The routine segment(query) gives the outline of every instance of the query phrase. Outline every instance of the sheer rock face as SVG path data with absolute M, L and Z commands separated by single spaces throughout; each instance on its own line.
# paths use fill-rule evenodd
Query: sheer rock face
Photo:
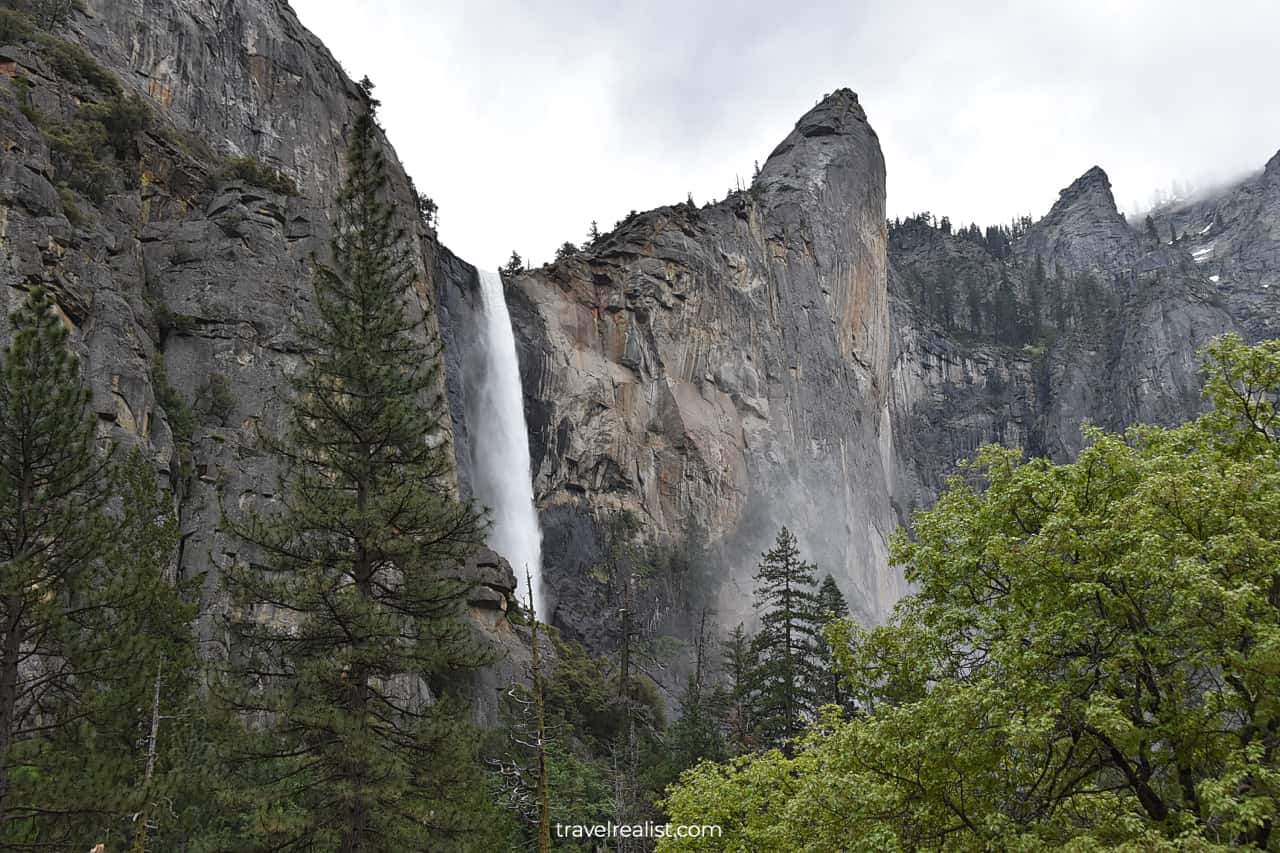
M 1059 198 L 1045 217 L 1037 222 L 1017 244 L 1018 253 L 1027 257 L 1039 255 L 1054 266 L 1073 273 L 1089 272 L 1109 277 L 1122 270 L 1132 269 L 1139 254 L 1138 239 L 1117 209 L 1108 176 L 1101 168 L 1094 166 L 1061 192 Z
M 928 505 L 956 463 L 990 440 L 1065 459 L 1079 448 L 1082 418 L 1116 429 L 1137 420 L 1173 423 L 1199 410 L 1198 347 L 1213 334 L 1236 328 L 1252 339 L 1280 334 L 1280 154 L 1261 173 L 1207 198 L 1157 211 L 1158 242 L 1122 219 L 1101 169 L 1087 171 L 1013 247 L 1012 263 L 1094 275 L 1115 307 L 1103 327 L 1066 333 L 1033 349 L 1000 347 L 929 321 L 898 287 L 900 274 L 976 250 L 961 245 L 888 256 L 884 220 L 885 168 L 877 140 L 854 94 L 841 89 L 807 113 L 767 160 L 751 190 L 701 208 L 681 204 L 636 215 L 575 257 L 506 281 L 517 333 L 549 582 L 559 600 L 555 622 L 597 651 L 607 648 L 614 607 L 590 571 L 603 557 L 602 521 L 619 510 L 634 512 L 653 541 L 678 540 L 697 525 L 712 541 L 724 582 L 719 620 L 728 624 L 750 608 L 750 573 L 780 524 L 794 528 L 808 557 L 835 575 L 859 616 L 880 619 L 906 587 L 885 558 L 885 538 L 911 509 Z M 258 429 L 280 430 L 288 375 L 302 364 L 298 325 L 311 316 L 311 264 L 327 250 L 333 194 L 342 181 L 346 133 L 361 105 L 358 88 L 281 0 L 87 0 L 61 36 L 81 44 L 130 91 L 146 97 L 156 120 L 139 141 L 139 177 L 98 203 L 58 188 L 46 123 L 71 120 L 85 94 L 26 45 L 0 45 L 0 341 L 7 339 L 6 318 L 32 284 L 51 287 L 72 331 L 104 435 L 143 449 L 174 484 L 182 515 L 181 573 L 204 578 L 202 638 L 214 644 L 220 568 L 251 553 L 221 530 L 220 507 L 272 506 L 279 465 L 258 443 Z M 463 418 L 478 309 L 477 276 L 412 215 L 412 186 L 388 147 L 394 195 L 403 207 L 418 279 L 414 306 L 443 336 L 460 483 L 465 492 L 472 452 Z M 507 638 L 509 626 L 494 617 L 512 600 L 500 562 L 483 555 L 466 568 L 484 577 L 474 600 L 477 622 Z M 295 181 L 299 193 L 287 195 L 214 174 L 228 156 L 249 156 Z M 156 363 L 164 364 L 168 385 L 203 413 L 188 444 L 174 440 Z M 202 410 L 213 375 L 226 376 L 233 401 L 229 411 Z M 520 672 L 519 642 L 505 672 Z
M 998 442 L 1063 461 L 1077 454 L 1082 444 L 1082 420 L 1116 431 L 1138 422 L 1173 425 L 1203 410 L 1200 348 L 1213 336 L 1230 330 L 1261 337 L 1249 324 L 1254 304 L 1212 280 L 1194 254 L 1199 244 L 1190 240 L 1171 245 L 1129 225 L 1117 211 L 1106 174 L 1095 166 L 1064 190 L 1051 211 L 1014 242 L 1007 267 L 1023 277 L 1038 257 L 1050 275 L 1062 272 L 1070 300 L 1082 274 L 1098 282 L 1097 298 L 1107 306 L 1097 327 L 1068 329 L 1024 348 L 1001 347 L 928 321 L 898 289 L 893 304 L 895 445 L 899 452 L 899 508 L 908 510 L 930 505 L 950 472 L 981 443 Z M 1228 219 L 1227 209 L 1238 217 L 1237 229 L 1251 228 L 1250 237 L 1232 245 L 1232 259 L 1246 257 L 1274 277 L 1276 238 L 1268 244 L 1256 234 L 1265 228 L 1265 206 L 1254 186 L 1198 215 Z M 910 245 L 890 258 L 892 291 L 901 270 L 935 272 L 976 251 L 954 238 L 939 236 L 929 252 Z M 1246 197 L 1259 218 L 1246 224 L 1239 197 Z M 1000 262 L 988 256 L 985 262 L 998 270 Z
M 1207 277 L 1248 338 L 1255 340 L 1280 336 L 1280 152 L 1276 152 L 1262 171 L 1234 185 L 1191 201 L 1169 205 L 1153 214 L 1159 233 L 1179 236 L 1175 247 L 1191 259 L 1202 277 Z
M 70 121 L 87 90 L 57 74 L 37 52 L 21 46 L 0 46 L 0 313 L 7 317 L 31 285 L 51 287 L 71 327 L 105 436 L 142 449 L 173 482 L 182 515 L 181 574 L 203 577 L 202 640 L 214 643 L 220 569 L 237 556 L 252 560 L 254 554 L 221 530 L 221 507 L 232 513 L 254 504 L 269 509 L 279 490 L 277 460 L 260 448 L 258 429 L 276 433 L 283 425 L 288 376 L 302 364 L 298 326 L 312 317 L 312 259 L 326 255 L 334 196 L 344 176 L 347 131 L 363 106 L 359 90 L 317 39 L 302 27 L 286 3 L 273 0 L 87 0 L 58 36 L 81 45 L 130 92 L 144 96 L 153 117 L 139 141 L 139 168 L 100 203 L 56 187 L 47 129 L 52 122 Z M 434 295 L 438 280 L 475 274 L 441 247 L 415 215 L 410 181 L 387 145 L 392 191 L 404 212 L 403 222 L 417 277 L 417 297 L 410 307 L 435 328 Z M 295 182 L 297 194 L 284 194 L 216 174 L 227 157 L 249 156 Z M 163 363 L 169 386 L 201 415 L 189 444 L 174 440 L 155 365 Z M 209 381 L 216 373 L 226 378 L 233 402 L 229 411 L 207 412 Z
M 724 623 L 747 615 L 754 564 L 781 524 L 793 528 L 808 556 L 836 577 L 850 600 L 867 619 L 882 615 L 903 590 L 901 578 L 887 567 L 886 538 L 895 523 L 890 506 L 889 341 L 885 274 L 884 165 L 877 139 L 853 93 L 840 89 L 804 116 L 764 165 L 752 189 L 700 208 L 681 204 L 636 215 L 574 258 L 511 278 L 506 284 L 519 344 L 535 472 L 535 489 L 543 520 L 546 574 L 559 603 L 556 620 L 573 635 L 590 638 L 599 626 L 587 574 L 602 552 L 599 519 L 621 510 L 635 513 L 651 541 L 680 539 L 697 523 L 719 552 L 725 582 L 719 616 Z

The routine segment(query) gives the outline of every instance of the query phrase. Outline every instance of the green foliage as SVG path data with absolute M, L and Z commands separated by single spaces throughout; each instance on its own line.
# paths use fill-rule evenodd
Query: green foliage
M 157 487 L 156 473 L 136 450 L 113 474 L 112 485 L 121 507 L 113 513 L 104 567 L 85 586 L 65 653 L 79 673 L 75 706 L 67 712 L 72 723 L 24 743 L 23 759 L 40 774 L 39 790 L 30 795 L 47 812 L 39 831 L 43 837 L 73 839 L 69 847 L 86 849 L 98 842 L 108 842 L 111 849 L 125 849 L 144 828 L 153 841 L 183 839 L 182 821 L 171 805 L 180 801 L 186 813 L 208 810 L 213 802 L 208 788 L 193 784 L 191 777 L 217 772 L 194 735 L 202 710 L 196 695 L 197 669 L 194 638 L 188 623 L 195 618 L 194 595 L 169 580 L 169 567 L 180 537 L 172 498 Z
M 604 660 L 590 656 L 580 644 L 564 640 L 553 634 L 554 659 L 556 663 L 545 685 L 545 698 L 548 714 L 567 724 L 571 733 L 588 743 L 595 751 L 602 751 L 617 736 L 619 721 L 617 710 L 611 701 L 614 692 Z
M 551 818 L 552 824 L 587 824 L 606 823 L 613 814 L 612 793 L 605 775 L 598 763 L 584 759 L 559 743 L 554 742 L 548 745 L 548 774 L 549 788 L 553 793 Z M 574 849 L 571 847 L 557 847 L 557 849 Z
M 150 309 L 156 324 L 159 337 L 158 343 L 163 343 L 170 333 L 187 334 L 194 330 L 198 323 L 197 318 L 172 311 L 160 296 L 148 290 L 144 295 L 146 303 Z M 170 262 L 175 262 L 172 256 Z
M 721 670 L 725 678 L 725 686 L 721 688 L 719 700 L 727 748 L 736 755 L 748 752 L 757 747 L 753 700 L 756 689 L 756 670 L 752 639 L 740 622 L 721 644 Z
M 6 9 L 0 9 L 0 44 L 14 44 L 26 42 L 35 35 L 35 27 L 30 17 L 18 11 Z
M 677 718 L 666 731 L 662 740 L 662 748 L 652 771 L 652 787 L 659 792 L 676 781 L 681 773 L 702 761 L 722 762 L 730 756 L 722 728 L 723 710 L 723 694 L 701 684 L 696 676 L 691 676 L 680 696 Z
M 74 652 L 80 607 L 92 609 L 93 569 L 110 541 L 101 510 L 106 502 L 105 462 L 96 452 L 95 421 L 76 361 L 67 348 L 68 333 L 48 292 L 35 287 L 11 319 L 12 337 L 0 360 L 0 612 L 0 839 L 27 837 L 42 825 L 38 791 L 46 781 L 36 736 L 77 725 L 74 709 L 83 686 Z
M 150 126 L 150 111 L 141 97 L 115 95 L 103 103 L 87 103 L 81 106 L 75 119 L 69 122 L 41 123 L 41 129 L 49 141 L 57 178 L 97 202 L 103 201 L 108 194 L 122 187 L 126 180 L 136 180 L 139 160 L 136 138 Z
M 58 192 L 63 211 L 69 223 L 75 227 L 83 227 L 90 223 L 90 218 L 83 212 L 73 191 L 66 187 L 61 187 Z
M 298 194 L 298 188 L 293 179 L 279 171 L 270 167 L 253 157 L 246 156 L 226 160 L 223 164 L 210 175 L 209 182 L 210 188 L 215 188 L 222 184 L 233 181 L 242 181 L 250 185 L 262 188 L 281 195 L 294 196 Z
M 109 476 L 108 458 L 97 452 L 94 416 L 75 361 L 66 348 L 67 331 L 47 293 L 35 288 L 12 320 L 13 334 L 0 370 L 0 637 L 0 840 L 7 850 L 33 843 L 83 849 L 111 838 L 123 849 L 139 826 L 148 825 L 163 837 L 172 823 L 158 804 L 171 801 L 185 785 L 194 809 L 193 767 L 173 760 L 191 744 L 161 738 L 171 727 L 161 723 L 179 711 L 194 712 L 195 654 L 189 623 L 195 608 L 167 578 L 179 537 L 172 501 L 157 488 L 155 473 L 136 452 Z
M 318 324 L 303 330 L 310 354 L 295 380 L 287 435 L 266 441 L 291 461 L 275 511 L 227 517 L 226 524 L 258 553 L 261 565 L 235 564 L 224 576 L 233 611 L 229 665 L 219 679 L 218 694 L 239 716 L 268 723 L 248 730 L 235 756 L 237 805 L 246 813 L 245 841 L 268 849 L 427 850 L 492 849 L 493 809 L 477 758 L 478 739 L 452 695 L 459 673 L 490 661 L 491 651 L 465 617 L 468 584 L 451 573 L 483 540 L 480 512 L 452 496 L 453 450 L 441 439 L 446 425 L 440 346 L 423 322 L 406 311 L 413 294 L 413 256 L 387 197 L 386 163 L 376 124 L 368 113 L 356 121 L 332 244 L 333 265 L 318 267 L 315 284 Z
M 761 625 L 752 645 L 758 659 L 754 675 L 757 693 L 754 715 L 759 735 L 769 745 L 783 746 L 802 732 L 816 707 L 814 694 L 816 642 L 821 623 L 817 606 L 815 566 L 802 560 L 794 535 L 784 526 L 777 535 L 774 547 L 764 554 L 755 577 L 755 599 Z
M 414 193 L 419 217 L 425 226 L 433 230 L 438 227 L 438 206 L 436 202 L 424 193 L 418 192 L 415 188 Z
M 152 383 L 157 402 L 165 412 L 168 424 L 175 443 L 181 447 L 189 447 L 193 439 L 196 425 L 195 415 L 186 399 L 169 383 L 163 355 L 157 351 L 152 363 Z
M 123 91 L 119 81 L 79 45 L 45 33 L 39 33 L 36 37 L 38 50 L 59 77 L 70 83 L 89 87 L 107 96 L 120 97 Z
M 816 667 L 814 677 L 815 706 L 834 705 L 847 709 L 851 704 L 850 698 L 841 683 L 834 650 L 827 637 L 827 632 L 822 630 L 815 639 L 815 651 Z M 827 573 L 819 588 L 816 601 L 819 625 L 825 626 L 839 620 L 849 620 L 850 613 L 846 600 L 832 576 Z
M 1226 336 L 1209 346 L 1206 391 L 1215 408 L 1192 423 L 1175 428 L 1135 427 L 1121 435 L 1088 429 L 1088 444 L 1074 463 L 1020 462 L 1016 451 L 984 447 L 967 476 L 957 476 L 933 509 L 916 515 L 913 538 L 899 532 L 891 550 L 917 591 L 902 601 L 888 624 L 864 633 L 846 624 L 831 632 L 846 688 L 856 697 L 861 716 L 820 720 L 793 758 L 774 752 L 690 771 L 665 801 L 674 821 L 723 823 L 727 830 L 719 849 L 783 850 L 874 849 L 1280 849 L 1272 824 L 1280 809 L 1280 607 L 1275 567 L 1280 564 L 1280 344 L 1249 345 Z M 666 843 L 661 850 L 701 849 Z

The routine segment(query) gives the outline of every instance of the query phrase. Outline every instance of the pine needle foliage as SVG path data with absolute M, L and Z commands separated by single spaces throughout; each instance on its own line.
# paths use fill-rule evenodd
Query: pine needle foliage
M 286 436 L 267 442 L 289 461 L 278 507 L 270 512 L 248 512 L 227 522 L 249 546 L 253 561 L 241 561 L 226 576 L 235 612 L 225 695 L 251 726 L 243 748 L 234 757 L 240 768 L 251 849 L 368 851 L 482 849 L 487 806 L 473 736 L 447 692 L 457 672 L 486 663 L 490 654 L 465 620 L 467 585 L 447 572 L 483 540 L 481 514 L 453 494 L 451 450 L 446 441 L 439 347 L 417 310 L 408 310 L 414 297 L 412 260 L 389 192 L 386 163 L 370 96 L 367 112 L 353 124 L 346 180 L 339 196 L 331 265 L 319 265 L 314 282 L 319 321 L 304 332 L 312 353 L 293 383 L 294 402 Z
M 189 623 L 195 613 L 169 571 L 179 536 L 172 498 L 158 488 L 156 474 L 136 450 L 119 466 L 97 448 L 95 420 L 63 322 L 49 293 L 34 288 L 11 320 L 12 337 L 0 367 L 0 846 L 7 850 L 86 849 L 105 840 L 120 850 L 142 830 L 167 839 L 181 837 L 175 809 L 154 806 L 180 800 L 198 812 L 203 798 L 192 784 L 193 766 L 178 757 L 193 752 L 195 649 Z
M 0 363 L 0 838 L 13 843 L 33 837 L 44 812 L 37 793 L 43 773 L 31 739 L 76 724 L 75 701 L 80 685 L 70 653 L 76 639 L 77 619 L 94 606 L 81 595 L 107 542 L 108 529 L 101 511 L 107 498 L 105 457 L 96 451 L 95 420 L 89 408 L 89 394 L 80 381 L 78 363 L 67 347 L 68 333 L 48 291 L 34 287 L 10 320 L 11 338 Z
M 756 718 L 762 740 L 779 747 L 803 733 L 815 707 L 814 685 L 816 644 L 820 629 L 816 588 L 816 567 L 802 559 L 795 536 L 784 526 L 777 535 L 774 547 L 763 555 L 755 577 L 755 597 L 762 627 L 754 640 L 759 659 L 755 674 L 758 691 Z

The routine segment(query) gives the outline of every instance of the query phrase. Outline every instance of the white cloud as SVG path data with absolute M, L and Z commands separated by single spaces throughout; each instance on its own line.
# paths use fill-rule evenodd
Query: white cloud
M 353 76 L 369 75 L 378 86 L 384 124 L 411 174 L 440 205 L 442 239 L 464 259 L 492 269 L 514 249 L 541 263 L 565 240 L 580 241 L 593 218 L 606 227 L 634 208 L 719 196 L 769 151 L 821 94 L 846 85 L 858 92 L 886 152 L 890 215 L 929 209 L 958 221 L 998 222 L 1023 213 L 1043 214 L 1060 189 L 1095 163 L 1109 172 L 1122 210 L 1176 179 L 1202 184 L 1258 167 L 1280 146 L 1280 111 L 1274 110 L 1273 35 L 1280 30 L 1280 5 L 1267 1 L 1216 3 L 1091 0 L 1070 3 L 824 2 L 786 5 L 762 0 L 618 4 L 577 0 L 531 4 L 508 0 L 373 0 L 360 4 L 330 0 L 292 0 L 303 22 L 322 38 Z

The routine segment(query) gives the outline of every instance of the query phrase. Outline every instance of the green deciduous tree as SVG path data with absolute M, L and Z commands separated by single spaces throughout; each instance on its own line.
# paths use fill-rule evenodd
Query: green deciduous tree
M 478 849 L 486 845 L 486 792 L 475 755 L 476 741 L 448 692 L 456 673 L 487 662 L 490 654 L 465 619 L 466 584 L 448 573 L 483 537 L 481 515 L 452 494 L 452 455 L 444 434 L 440 347 L 407 304 L 414 298 L 412 262 L 389 195 L 385 158 L 370 106 L 354 125 L 332 247 L 333 265 L 318 267 L 315 286 L 319 322 L 304 332 L 311 351 L 295 382 L 289 433 L 273 444 L 291 462 L 277 510 L 228 519 L 253 554 L 226 574 L 235 609 L 226 696 L 251 725 L 237 754 L 249 820 L 246 835 L 265 849 L 366 851 Z
M 913 536 L 897 535 L 892 553 L 918 591 L 902 601 L 888 624 L 865 633 L 844 625 L 842 675 L 866 716 L 821 720 L 792 759 L 777 752 L 691 771 L 665 804 L 675 822 L 719 822 L 727 828 L 720 849 L 1177 850 L 1280 849 L 1280 608 L 1280 343 L 1249 346 L 1228 336 L 1210 345 L 1207 392 L 1215 407 L 1199 420 L 1177 428 L 1136 427 L 1121 435 L 1089 429 L 1087 445 L 1074 463 L 1020 462 L 1016 450 L 984 448 L 967 475 L 954 478 L 934 508 L 915 516 Z M 667 843 L 660 850 L 700 849 L 695 844 Z

